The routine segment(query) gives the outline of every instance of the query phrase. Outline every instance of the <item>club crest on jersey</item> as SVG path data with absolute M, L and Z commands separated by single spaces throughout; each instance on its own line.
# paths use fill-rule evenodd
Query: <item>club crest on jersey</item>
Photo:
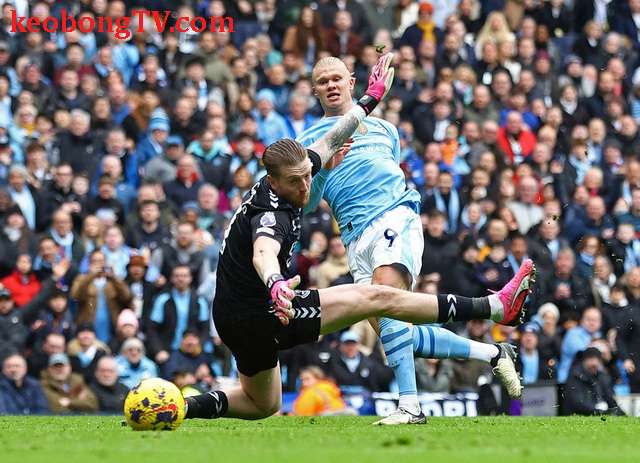
M 357 131 L 359 134 L 366 135 L 368 132 L 368 130 L 365 124 L 364 123 L 360 123 L 357 129 Z
M 272 227 L 276 225 L 276 220 L 275 216 L 273 212 L 267 212 L 261 217 L 260 221 L 260 225 L 264 227 Z

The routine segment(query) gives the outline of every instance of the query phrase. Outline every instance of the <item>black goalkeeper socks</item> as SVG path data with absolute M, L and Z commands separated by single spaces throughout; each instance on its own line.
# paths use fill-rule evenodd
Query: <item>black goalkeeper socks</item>
M 451 294 L 441 294 L 437 296 L 438 302 L 438 323 L 442 323 L 484 319 L 489 319 L 491 315 L 490 303 L 488 297 L 474 298 L 463 297 Z
M 212 391 L 200 395 L 186 398 L 187 409 L 185 419 L 197 418 L 212 419 L 223 417 L 228 412 L 228 400 L 226 394 L 222 391 Z

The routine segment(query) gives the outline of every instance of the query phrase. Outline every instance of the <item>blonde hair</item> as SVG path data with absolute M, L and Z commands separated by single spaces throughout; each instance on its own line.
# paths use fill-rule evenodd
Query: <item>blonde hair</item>
M 344 62 L 340 59 L 336 57 L 332 56 L 329 56 L 322 58 L 317 62 L 313 68 L 312 73 L 312 79 L 311 77 L 312 84 L 315 83 L 315 79 L 316 75 L 319 71 L 319 70 L 327 67 L 336 66 L 344 68 L 345 71 L 350 74 Z
M 283 139 L 275 142 L 268 146 L 265 151 L 262 158 L 263 163 L 269 175 L 278 176 L 282 167 L 290 167 L 298 164 L 307 158 L 307 151 L 300 143 L 290 139 Z

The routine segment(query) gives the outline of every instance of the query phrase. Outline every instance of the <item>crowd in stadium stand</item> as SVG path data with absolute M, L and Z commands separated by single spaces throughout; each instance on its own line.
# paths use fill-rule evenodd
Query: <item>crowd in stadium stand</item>
M 4 0 L 0 17 L 0 182 L 0 414 L 119 412 L 128 389 L 144 378 L 158 376 L 201 391 L 210 389 L 222 377 L 236 376 L 234 361 L 215 331 L 208 314 L 215 290 L 215 271 L 226 224 L 250 187 L 265 173 L 260 160 L 264 147 L 282 137 L 295 137 L 323 115 L 312 91 L 311 70 L 317 58 L 338 55 L 357 78 L 355 95 L 360 95 L 381 44 L 396 52 L 396 80 L 388 98 L 374 114 L 398 126 L 408 187 L 421 192 L 425 247 L 418 291 L 482 296 L 506 283 L 525 257 L 533 258 L 539 269 L 538 287 L 532 296 L 527 323 L 516 330 L 478 320 L 449 328 L 475 340 L 517 343 L 524 382 L 555 381 L 564 385 L 563 409 L 576 414 L 605 413 L 614 407 L 613 395 L 640 390 L 640 0 L 315 0 L 159 0 L 152 8 L 175 10 L 168 25 L 178 16 L 232 16 L 234 32 L 157 32 L 151 19 L 126 42 L 107 32 L 11 32 L 11 16 L 60 17 L 63 9 L 77 17 L 121 16 L 148 3 L 134 0 Z M 313 414 L 313 386 L 331 395 L 337 409 L 345 408 L 339 393 L 393 391 L 393 375 L 386 365 L 375 335 L 366 322 L 317 343 L 282 352 L 283 388 L 302 392 L 295 408 Z M 325 287 L 350 281 L 345 250 L 327 204 L 304 217 L 302 242 L 293 263 L 305 287 Z M 490 365 L 477 361 L 415 359 L 420 392 L 481 392 L 492 379 Z

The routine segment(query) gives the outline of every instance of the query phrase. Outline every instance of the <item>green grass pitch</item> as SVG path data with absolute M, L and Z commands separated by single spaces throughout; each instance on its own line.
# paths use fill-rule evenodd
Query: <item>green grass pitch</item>
M 521 418 L 499 417 L 460 418 L 432 418 L 427 425 L 403 427 L 372 427 L 373 417 L 338 417 L 304 418 L 278 417 L 256 422 L 233 420 L 187 421 L 175 432 L 136 432 L 123 426 L 121 417 L 1 417 L 0 422 L 0 463 L 59 462 L 69 463 L 116 462 L 154 463 L 241 462 L 351 463 L 458 462 L 514 462 L 580 462 L 640 462 L 640 420 L 635 418 L 592 417 L 588 418 Z

